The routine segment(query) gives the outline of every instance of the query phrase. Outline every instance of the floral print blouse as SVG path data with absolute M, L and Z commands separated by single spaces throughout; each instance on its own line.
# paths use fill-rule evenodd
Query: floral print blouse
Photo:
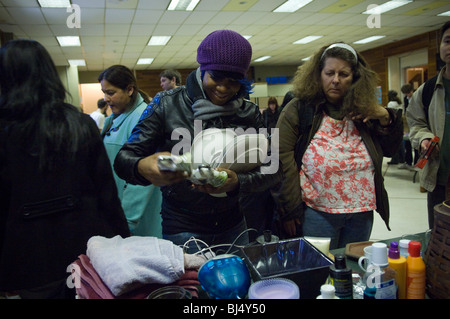
M 341 120 L 334 119 L 325 114 L 320 128 L 314 136 L 303 157 L 303 163 L 300 173 L 300 183 L 302 191 L 302 199 L 308 206 L 316 210 L 329 213 L 352 213 L 376 210 L 376 202 L 374 176 L 374 166 L 366 148 L 357 129 L 352 121 L 347 119 Z

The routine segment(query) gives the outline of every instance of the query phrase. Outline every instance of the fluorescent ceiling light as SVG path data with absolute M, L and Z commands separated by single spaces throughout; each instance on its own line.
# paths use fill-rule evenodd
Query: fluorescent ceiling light
M 360 40 L 352 43 L 356 44 L 363 44 L 375 41 L 385 37 L 386 36 L 373 36 L 363 39 Z
M 64 47 L 69 46 L 81 46 L 80 39 L 78 36 L 57 36 L 57 39 L 60 45 L 60 46 Z
M 306 57 L 301 60 L 303 61 L 307 61 L 311 59 L 311 56 L 307 57 Z
M 147 65 L 151 64 L 154 60 L 154 58 L 140 58 L 137 62 L 138 65 L 148 64 Z
M 70 0 L 38 0 L 39 4 L 42 8 L 66 8 L 71 6 Z
M 444 12 L 437 15 L 438 16 L 450 16 L 450 11 L 446 11 L 448 12 Z
M 254 60 L 254 62 L 261 62 L 271 58 L 271 56 L 265 56 L 261 57 L 257 59 Z
M 379 5 L 377 5 L 371 9 L 364 12 L 362 13 L 365 14 L 381 14 L 392 10 L 405 5 L 412 2 L 412 0 L 392 0 L 394 1 L 389 1 L 383 4 Z
M 71 60 L 68 60 L 68 61 L 71 67 L 72 66 L 86 66 L 85 60 L 83 59 L 75 59 Z
M 288 0 L 280 6 L 276 8 L 273 12 L 294 12 L 310 3 L 313 0 Z
M 189 11 L 193 11 L 195 7 L 196 7 L 200 0 L 172 0 L 169 5 L 167 10 L 174 11 L 172 10 Z
M 253 35 L 243 35 L 244 38 L 248 40 L 253 37 L 251 36 Z
M 161 45 L 166 45 L 171 38 L 171 36 L 152 36 L 149 42 L 148 43 L 149 47 L 151 45 L 156 45 L 154 46 Z
M 306 44 L 316 40 L 324 36 L 308 36 L 306 37 L 305 37 L 301 39 L 294 42 L 292 43 L 295 44 Z

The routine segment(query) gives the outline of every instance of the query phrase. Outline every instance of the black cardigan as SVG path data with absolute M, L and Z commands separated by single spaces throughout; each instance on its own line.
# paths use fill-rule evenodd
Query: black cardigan
M 88 115 L 74 113 L 75 121 L 79 121 L 79 125 L 89 126 L 90 137 L 72 160 L 57 163 L 56 168 L 45 174 L 38 170 L 37 158 L 17 140 L 14 129 L 3 124 L 0 128 L 0 190 L 0 290 L 6 291 L 33 288 L 68 278 L 67 266 L 78 258 L 79 254 L 85 254 L 88 240 L 91 236 L 98 235 L 112 237 L 116 235 L 129 236 L 129 229 L 118 197 L 110 163 L 95 123 Z

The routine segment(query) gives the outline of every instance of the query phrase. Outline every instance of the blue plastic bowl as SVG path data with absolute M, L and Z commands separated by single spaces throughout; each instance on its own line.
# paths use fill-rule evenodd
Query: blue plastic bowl
M 203 289 L 208 293 L 211 298 L 222 299 L 242 299 L 246 297 L 251 281 L 248 269 L 243 260 L 237 256 L 229 254 L 225 254 L 214 257 L 201 266 L 198 273 L 198 279 Z

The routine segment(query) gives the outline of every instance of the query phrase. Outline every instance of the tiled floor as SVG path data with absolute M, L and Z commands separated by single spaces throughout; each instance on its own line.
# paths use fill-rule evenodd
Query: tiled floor
M 385 179 L 385 186 L 389 196 L 390 208 L 390 225 L 391 231 L 388 231 L 384 223 L 377 213 L 374 214 L 374 224 L 371 237 L 371 240 L 380 240 L 397 237 L 407 234 L 413 234 L 428 231 L 427 204 L 426 193 L 420 193 L 419 174 L 417 174 L 415 184 L 413 181 L 414 171 L 410 171 L 406 169 L 400 169 L 395 165 L 386 165 L 390 158 L 384 158 L 383 168 L 383 172 Z

